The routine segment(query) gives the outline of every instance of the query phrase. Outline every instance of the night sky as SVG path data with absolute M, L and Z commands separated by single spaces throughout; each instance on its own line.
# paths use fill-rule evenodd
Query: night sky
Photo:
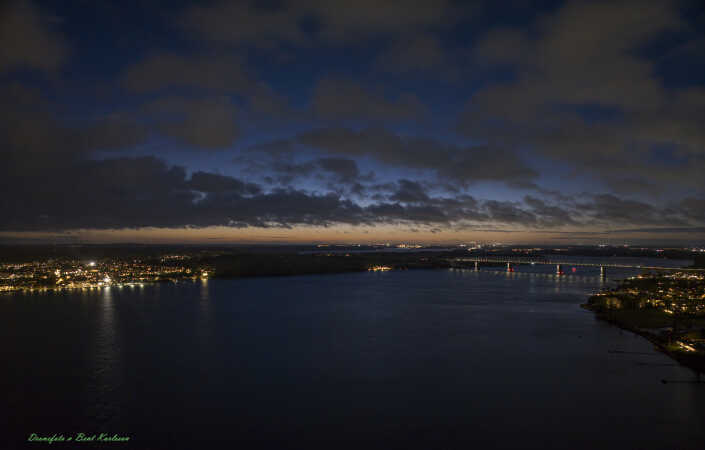
M 705 7 L 701 1 L 482 2 L 369 0 L 272 0 L 229 2 L 11 1 L 0 5 L 0 242 L 399 242 L 451 243 L 473 241 L 591 243 L 702 243 L 705 239 Z

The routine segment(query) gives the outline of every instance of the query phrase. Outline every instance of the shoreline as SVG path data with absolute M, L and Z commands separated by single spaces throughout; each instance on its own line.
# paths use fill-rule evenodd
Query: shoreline
M 596 318 L 617 327 L 618 328 L 632 333 L 644 338 L 655 346 L 657 350 L 671 358 L 684 367 L 693 370 L 699 378 L 701 374 L 705 374 L 705 360 L 694 355 L 689 355 L 682 352 L 675 352 L 668 349 L 666 340 L 655 334 L 614 319 L 609 317 L 603 312 L 598 311 L 588 303 L 584 303 L 579 306 L 589 311 L 593 312 Z
M 165 284 L 195 283 L 210 280 L 228 280 L 262 278 L 270 278 L 321 275 L 336 275 L 352 273 L 421 270 L 437 270 L 450 268 L 437 265 L 427 266 L 408 266 L 390 267 L 386 266 L 363 268 L 358 267 L 352 268 L 342 268 L 336 267 L 329 270 L 320 270 L 285 272 L 258 272 L 242 274 L 215 274 L 206 278 L 200 277 L 194 277 L 154 280 L 148 280 L 101 285 L 83 286 L 77 287 L 63 286 L 59 287 L 55 286 L 38 287 L 28 288 L 24 287 L 0 291 L 0 295 L 10 295 L 18 293 L 29 294 L 98 291 L 113 288 L 120 289 L 124 288 L 141 287 Z

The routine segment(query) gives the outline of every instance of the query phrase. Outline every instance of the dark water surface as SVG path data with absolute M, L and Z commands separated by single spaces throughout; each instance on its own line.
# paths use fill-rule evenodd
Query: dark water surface
M 307 448 L 314 446 L 362 448 L 536 448 L 703 449 L 705 445 L 705 384 L 663 383 L 659 380 L 693 381 L 693 372 L 674 363 L 642 338 L 600 322 L 578 305 L 602 285 L 596 270 L 581 269 L 563 278 L 551 275 L 552 267 L 517 267 L 518 272 L 439 270 L 226 280 L 72 293 L 0 296 L 1 392 L 6 393 L 0 413 L 3 426 L 0 448 L 46 448 L 47 444 L 24 442 L 32 431 L 40 435 L 106 432 L 130 437 L 130 443 L 103 443 L 99 448 Z M 90 444 L 53 443 L 50 448 L 90 448 Z

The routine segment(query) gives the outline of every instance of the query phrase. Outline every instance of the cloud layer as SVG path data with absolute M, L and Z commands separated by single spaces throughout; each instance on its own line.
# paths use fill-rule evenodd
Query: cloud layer
M 0 140 L 1 232 L 158 227 L 283 227 L 394 226 L 432 230 L 550 230 L 567 233 L 616 232 L 688 233 L 704 238 L 705 216 L 705 66 L 699 61 L 705 47 L 703 10 L 690 2 L 570 1 L 535 10 L 519 6 L 500 11 L 489 2 L 466 6 L 453 2 L 302 1 L 194 3 L 167 13 L 147 5 L 124 14 L 145 17 L 145 24 L 128 22 L 118 35 L 93 43 L 91 32 L 73 9 L 27 1 L 10 2 L 0 7 Z M 147 31 L 155 36 L 138 47 L 129 44 Z

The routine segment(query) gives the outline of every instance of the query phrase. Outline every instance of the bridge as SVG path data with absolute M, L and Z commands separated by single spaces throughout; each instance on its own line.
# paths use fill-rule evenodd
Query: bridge
M 705 269 L 672 267 L 649 266 L 611 263 L 586 262 L 582 261 L 557 260 L 514 257 L 467 257 L 463 258 L 455 258 L 450 262 L 463 263 L 474 263 L 475 270 L 479 270 L 480 263 L 505 264 L 509 272 L 513 271 L 512 265 L 524 264 L 537 265 L 556 265 L 556 274 L 563 275 L 563 266 L 599 267 L 601 276 L 605 278 L 608 268 L 616 268 L 637 269 L 655 271 L 677 271 L 698 272 L 705 273 Z

